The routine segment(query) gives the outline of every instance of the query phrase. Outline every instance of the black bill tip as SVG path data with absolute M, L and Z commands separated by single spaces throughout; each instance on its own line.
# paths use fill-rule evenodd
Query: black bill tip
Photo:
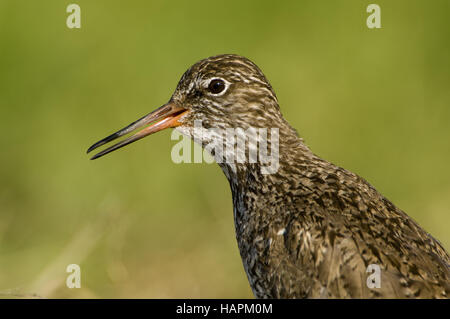
M 101 146 L 111 141 L 116 139 L 121 136 L 121 135 L 117 133 L 114 133 L 109 136 L 97 142 L 88 148 L 87 152 L 86 152 L 87 154 Z M 91 159 L 93 159 L 92 157 Z

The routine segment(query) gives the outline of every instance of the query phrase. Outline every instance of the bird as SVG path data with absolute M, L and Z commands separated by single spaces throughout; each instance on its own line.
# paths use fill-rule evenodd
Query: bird
M 92 145 L 87 153 L 140 128 L 137 133 L 101 151 L 90 159 L 96 159 L 146 136 L 171 127 L 205 147 L 220 133 L 207 133 L 216 129 L 275 129 L 277 140 L 267 139 L 268 148 L 277 143 L 278 167 L 271 172 L 263 172 L 264 163 L 260 161 L 217 161 L 228 181 L 231 189 L 236 240 L 247 277 L 255 298 L 449 298 L 450 258 L 442 244 L 384 196 L 363 178 L 316 155 L 283 116 L 274 89 L 258 66 L 247 58 L 234 54 L 222 54 L 203 59 L 191 66 L 182 76 L 170 100 L 165 104 L 124 128 Z M 197 121 L 202 123 L 202 134 L 194 129 Z M 249 155 L 250 149 L 246 148 L 244 153 Z

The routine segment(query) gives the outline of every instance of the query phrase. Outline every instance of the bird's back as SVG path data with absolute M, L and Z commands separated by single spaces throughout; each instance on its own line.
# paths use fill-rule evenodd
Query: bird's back
M 264 176 L 247 172 L 247 179 L 265 187 L 239 189 L 232 185 L 237 236 L 241 253 L 250 283 L 256 296 L 263 298 L 373 298 L 446 298 L 449 292 L 450 258 L 442 245 L 402 211 L 396 207 L 359 176 L 312 155 L 288 164 L 279 174 Z M 380 268 L 380 287 L 368 288 L 367 279 L 375 268 L 368 268 L 370 264 Z

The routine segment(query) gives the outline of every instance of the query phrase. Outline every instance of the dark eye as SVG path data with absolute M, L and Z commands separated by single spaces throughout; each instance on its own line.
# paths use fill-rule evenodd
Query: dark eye
M 221 93 L 225 88 L 225 83 L 223 80 L 219 79 L 215 79 L 211 81 L 208 87 L 208 89 L 211 93 L 216 94 Z

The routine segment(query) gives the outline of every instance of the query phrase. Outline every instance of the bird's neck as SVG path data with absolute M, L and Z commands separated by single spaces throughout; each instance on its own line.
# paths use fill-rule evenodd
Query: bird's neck
M 270 229 L 278 227 L 276 221 L 289 212 L 285 209 L 290 199 L 286 195 L 296 191 L 292 188 L 297 187 L 296 180 L 292 179 L 302 167 L 310 167 L 310 163 L 314 162 L 315 156 L 296 134 L 280 137 L 278 166 L 275 172 L 268 174 L 264 174 L 260 163 L 253 164 L 249 163 L 241 163 L 234 165 L 226 163 L 219 163 L 229 182 L 232 194 L 235 229 L 241 256 L 246 256 L 247 247 L 253 247 L 253 243 L 263 232 L 280 230 Z M 244 260 L 244 266 L 250 263 Z
M 288 175 L 293 165 L 302 162 L 308 162 L 316 157 L 304 143 L 295 130 L 285 121 L 284 124 L 257 132 L 257 139 L 256 148 L 250 143 L 245 144 L 245 151 L 239 153 L 239 146 L 236 139 L 234 139 L 231 146 L 225 147 L 226 150 L 233 150 L 225 156 L 222 161 L 218 161 L 218 163 L 230 183 L 236 189 L 252 189 L 257 179 L 261 185 L 282 180 L 284 176 Z M 247 141 L 250 139 L 246 135 Z
M 317 158 L 304 143 L 294 130 L 289 128 L 279 130 L 278 156 L 273 156 L 269 153 L 273 151 L 272 142 L 268 142 L 269 157 L 272 161 L 264 163 L 259 162 L 255 163 L 243 162 L 245 163 L 218 163 L 228 180 L 231 188 L 233 199 L 235 226 L 238 234 L 242 225 L 246 225 L 258 232 L 257 228 L 260 223 L 259 219 L 264 217 L 264 212 L 258 211 L 258 207 L 271 207 L 275 196 L 274 191 L 281 188 L 287 190 L 290 186 L 286 181 L 291 179 L 294 175 L 298 174 L 299 169 L 311 167 L 311 163 L 315 162 Z M 277 199 L 282 201 L 285 199 Z

